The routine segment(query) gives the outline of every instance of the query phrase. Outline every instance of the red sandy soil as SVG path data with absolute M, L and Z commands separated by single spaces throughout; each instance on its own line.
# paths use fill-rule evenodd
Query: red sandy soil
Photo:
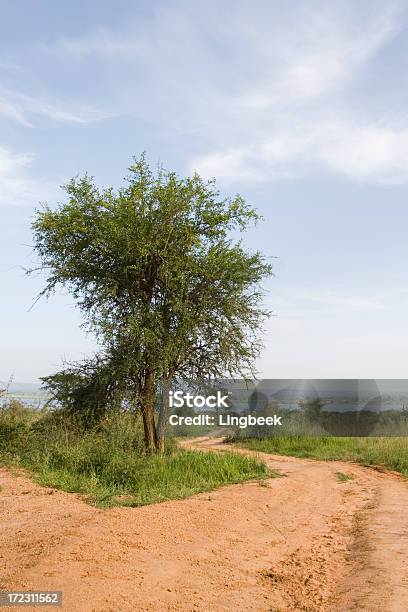
M 230 486 L 186 499 L 137 508 L 94 509 L 78 496 L 38 486 L 25 476 L 6 469 L 0 470 L 0 590 L 63 590 L 63 610 L 76 612 L 169 611 L 273 611 L 338 612 L 357 611 L 406 612 L 408 608 L 408 480 L 393 474 L 379 472 L 343 462 L 325 462 L 260 454 L 270 467 L 283 473 L 285 477 Z M 209 451 L 226 451 L 220 440 L 200 438 L 183 444 Z M 340 483 L 336 477 L 337 471 L 353 475 L 353 479 Z M 54 609 L 36 606 L 24 610 Z

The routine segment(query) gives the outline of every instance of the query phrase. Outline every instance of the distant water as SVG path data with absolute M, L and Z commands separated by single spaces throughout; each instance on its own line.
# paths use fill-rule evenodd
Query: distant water
M 14 399 L 30 407 L 35 408 L 42 408 L 49 399 L 50 399 L 48 395 L 40 393 L 32 393 L 34 394 L 26 393 L 6 393 L 0 397 L 0 405 L 4 405 Z

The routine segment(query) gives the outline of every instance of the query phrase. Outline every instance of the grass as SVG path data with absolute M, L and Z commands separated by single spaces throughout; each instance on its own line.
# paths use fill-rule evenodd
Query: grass
M 268 474 L 267 469 L 259 461 L 247 459 L 232 452 L 225 455 L 183 450 L 174 452 L 163 457 L 152 456 L 130 457 L 106 461 L 98 470 L 88 467 L 84 469 L 71 466 L 47 467 L 37 473 L 40 484 L 87 495 L 88 501 L 99 506 L 123 505 L 128 506 L 138 506 L 188 497 L 194 494 L 211 490 L 222 485 L 242 482 L 249 479 L 265 478 Z
M 166 454 L 162 456 L 149 456 L 144 453 L 142 430 L 140 421 L 129 413 L 121 413 L 107 417 L 90 431 L 78 422 L 60 412 L 40 413 L 23 407 L 14 400 L 7 408 L 0 411 L 0 463 L 21 466 L 29 470 L 40 484 L 72 492 L 83 494 L 88 502 L 101 507 L 118 505 L 137 506 L 187 497 L 200 492 L 209 491 L 222 485 L 242 482 L 251 479 L 262 479 L 269 476 L 268 468 L 261 461 L 234 453 L 209 453 L 179 449 L 174 440 L 170 440 Z
M 404 437 L 318 437 L 296 436 L 286 437 L 277 436 L 263 439 L 248 439 L 240 441 L 240 445 L 256 451 L 300 457 L 313 458 L 323 460 L 342 460 L 360 463 L 367 466 L 380 466 L 390 470 L 396 471 L 408 477 L 408 438 Z
M 339 483 L 343 483 L 353 479 L 353 475 L 342 472 L 336 472 L 336 476 L 337 480 Z

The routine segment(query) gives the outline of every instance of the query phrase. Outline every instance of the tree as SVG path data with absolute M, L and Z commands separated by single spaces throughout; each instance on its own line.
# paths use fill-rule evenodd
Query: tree
M 162 450 L 164 445 L 163 418 L 159 419 L 160 426 L 158 434 L 155 416 L 156 393 L 160 385 L 165 393 L 174 377 L 198 377 L 205 378 L 253 374 L 253 363 L 261 347 L 259 335 L 267 311 L 263 309 L 260 282 L 271 273 L 271 266 L 259 252 L 247 252 L 235 234 L 260 218 L 242 197 L 221 198 L 214 181 L 204 181 L 198 174 L 185 178 L 160 169 L 154 174 L 143 155 L 130 166 L 126 184 L 116 191 L 112 188 L 98 189 L 89 175 L 73 179 L 64 187 L 69 200 L 53 210 L 47 206 L 37 212 L 33 225 L 35 249 L 41 260 L 40 269 L 47 272 L 46 285 L 41 294 L 49 296 L 59 284 L 66 287 L 75 298 L 85 318 L 85 326 L 94 332 L 118 372 L 134 392 L 134 401 L 142 413 L 147 451 Z
M 43 384 L 46 388 L 50 395 L 50 405 L 55 401 L 62 406 L 70 414 L 80 418 L 82 424 L 88 427 L 100 422 L 109 410 L 119 410 L 122 402 L 126 395 L 126 391 L 123 378 L 119 372 L 115 370 L 115 364 L 98 355 L 94 357 L 74 364 L 66 364 L 63 369 L 52 375 L 41 378 Z

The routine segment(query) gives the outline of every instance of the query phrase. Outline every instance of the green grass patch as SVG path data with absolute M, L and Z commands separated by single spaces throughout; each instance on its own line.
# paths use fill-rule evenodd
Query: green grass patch
M 20 411 L 3 409 L 0 413 L 0 463 L 26 467 L 40 484 L 84 495 L 89 502 L 104 507 L 116 505 L 137 506 L 173 499 L 184 498 L 197 493 L 211 490 L 222 485 L 242 482 L 251 479 L 262 479 L 270 476 L 266 464 L 256 459 L 231 452 L 223 453 L 211 453 L 179 449 L 174 440 L 170 440 L 164 456 L 153 456 L 144 454 L 142 426 L 139 419 L 132 414 L 122 413 L 109 416 L 91 430 L 86 430 L 76 421 L 60 412 L 29 414 Z
M 337 480 L 339 483 L 343 483 L 353 479 L 353 475 L 342 472 L 336 472 L 336 476 Z
M 36 472 L 40 484 L 55 487 L 67 491 L 85 494 L 89 502 L 101 506 L 123 505 L 128 506 L 139 506 L 174 499 L 180 499 L 202 492 L 211 490 L 222 485 L 242 482 L 246 480 L 265 478 L 269 476 L 267 468 L 262 462 L 233 453 L 208 453 L 197 451 L 176 450 L 164 457 L 146 456 L 125 457 L 111 461 L 107 458 L 106 463 L 97 471 L 90 469 L 78 469 L 61 465 L 57 468 L 50 466 Z
M 262 452 L 324 460 L 342 460 L 360 463 L 367 466 L 381 466 L 387 469 L 396 471 L 408 477 L 408 438 L 404 437 L 317 437 L 297 436 L 285 437 L 278 436 L 270 438 L 243 440 L 240 445 L 250 449 Z

